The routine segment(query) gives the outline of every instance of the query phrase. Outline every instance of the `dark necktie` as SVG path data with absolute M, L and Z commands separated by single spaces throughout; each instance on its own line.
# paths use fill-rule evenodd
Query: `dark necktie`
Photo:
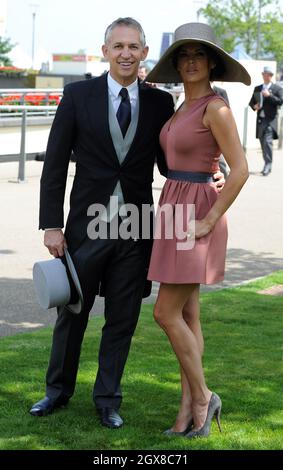
M 129 98 L 128 91 L 126 88 L 121 88 L 119 94 L 121 97 L 121 102 L 120 104 L 116 115 L 122 132 L 124 138 L 128 128 L 131 121 L 131 106 Z

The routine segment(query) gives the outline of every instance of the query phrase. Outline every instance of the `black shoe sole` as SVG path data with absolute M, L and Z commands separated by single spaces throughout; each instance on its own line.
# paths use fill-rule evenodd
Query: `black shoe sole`
M 123 425 L 123 423 L 119 425 L 113 425 L 109 423 L 110 424 L 108 424 L 101 422 L 101 425 L 108 428 L 113 429 L 118 429 L 122 427 Z

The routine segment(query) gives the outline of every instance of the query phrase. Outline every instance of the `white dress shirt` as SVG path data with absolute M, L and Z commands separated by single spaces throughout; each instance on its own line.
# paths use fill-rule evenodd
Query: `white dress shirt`
M 136 105 L 137 103 L 139 91 L 138 86 L 138 81 L 137 79 L 127 87 L 124 87 L 119 83 L 111 77 L 110 72 L 109 72 L 107 77 L 109 98 L 110 97 L 111 98 L 115 113 L 116 114 L 118 110 L 121 101 L 121 97 L 119 94 L 121 89 L 123 88 L 127 88 L 129 96 L 131 107 L 132 115 L 135 110 Z

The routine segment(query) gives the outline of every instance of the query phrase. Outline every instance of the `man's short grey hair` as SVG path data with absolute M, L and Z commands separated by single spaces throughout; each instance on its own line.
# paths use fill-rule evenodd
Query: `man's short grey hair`
M 140 23 L 134 19 L 130 17 L 127 17 L 123 18 L 119 18 L 111 23 L 107 28 L 105 32 L 105 36 L 104 40 L 106 45 L 109 40 L 110 36 L 114 28 L 118 26 L 126 26 L 131 27 L 135 29 L 139 32 L 140 36 L 140 41 L 142 45 L 142 47 L 145 47 L 146 43 L 145 33 L 144 32 L 142 27 Z

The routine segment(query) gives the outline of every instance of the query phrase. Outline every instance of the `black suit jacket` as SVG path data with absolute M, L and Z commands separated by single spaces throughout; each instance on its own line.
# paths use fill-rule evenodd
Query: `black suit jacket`
M 166 176 L 167 169 L 163 153 L 159 144 L 159 134 L 163 125 L 174 112 L 173 99 L 169 93 L 139 83 L 139 118 L 135 138 L 121 166 L 119 162 L 113 144 L 109 128 L 107 74 L 100 77 L 67 85 L 60 103 L 50 132 L 41 180 L 40 203 L 40 219 L 39 228 L 64 227 L 63 207 L 68 166 L 72 149 L 76 156 L 76 171 L 70 198 L 70 208 L 65 233 L 69 250 L 72 254 L 87 236 L 87 227 L 91 219 L 87 215 L 88 207 L 95 202 L 107 206 L 118 180 L 120 181 L 125 202 L 134 204 L 139 208 L 144 204 L 153 204 L 152 191 L 153 169 L 156 159 L 162 175 Z
M 256 134 L 257 139 L 261 134 L 261 133 L 267 126 L 271 126 L 273 130 L 273 138 L 278 140 L 277 125 L 277 119 L 278 107 L 283 104 L 283 88 L 276 84 L 272 84 L 269 90 L 271 94 L 269 97 L 263 98 L 263 107 L 265 118 L 260 117 L 260 109 L 257 113 Z M 258 85 L 260 86 L 255 87 L 252 97 L 248 105 L 254 110 L 254 106 L 257 102 L 256 93 L 261 93 L 263 85 Z

